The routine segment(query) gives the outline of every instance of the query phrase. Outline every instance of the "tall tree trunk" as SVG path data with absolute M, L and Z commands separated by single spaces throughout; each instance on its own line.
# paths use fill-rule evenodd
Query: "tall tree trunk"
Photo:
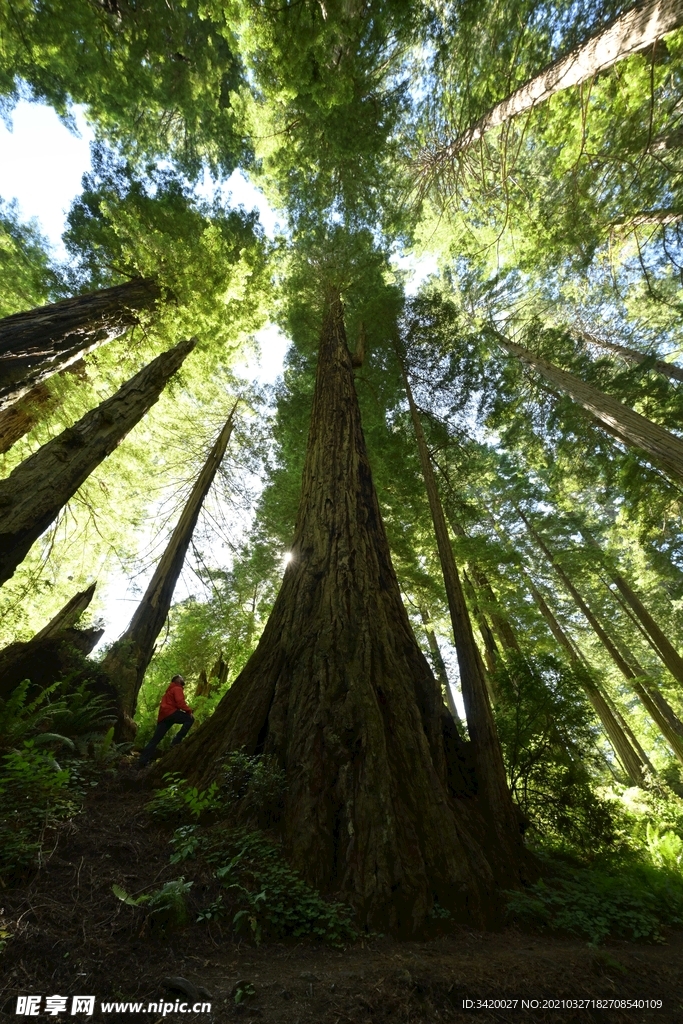
M 642 211 L 621 218 L 612 224 L 612 228 L 631 228 L 641 226 L 665 226 L 677 223 L 683 220 L 683 212 L 669 208 Z
M 324 317 L 299 511 L 290 561 L 272 611 L 255 652 L 210 719 L 169 754 L 154 775 L 170 770 L 183 772 L 202 785 L 215 775 L 222 752 L 241 749 L 273 756 L 288 775 L 281 826 L 288 859 L 310 883 L 325 892 L 335 892 L 353 904 L 363 924 L 408 935 L 421 930 L 435 898 L 460 919 L 483 923 L 494 905 L 494 879 L 517 879 L 520 864 L 491 844 L 481 848 L 491 829 L 466 769 L 469 744 L 461 744 L 437 682 L 417 644 L 400 595 L 369 466 L 339 297 L 331 296 Z
M 586 383 L 576 376 L 540 358 L 521 346 L 497 333 L 497 340 L 508 352 L 534 368 L 553 385 L 566 393 L 593 416 L 596 423 L 629 447 L 640 449 L 679 483 L 683 483 L 683 440 L 677 437 L 617 400 Z
M 644 785 L 649 765 L 639 754 L 632 744 L 577 649 L 558 621 L 540 592 L 528 575 L 527 580 L 532 596 L 560 647 L 566 651 L 575 670 L 575 675 L 581 684 L 599 719 L 614 751 L 627 777 L 636 785 Z
M 626 604 L 637 618 L 663 663 L 677 682 L 683 685 L 683 659 L 676 650 L 654 618 L 647 609 L 623 575 L 617 572 L 607 560 L 603 559 L 610 576 Z M 586 529 L 581 529 L 582 534 L 591 546 L 602 552 L 599 544 Z
M 652 356 L 619 344 L 614 343 L 581 330 L 578 334 L 581 340 L 589 344 L 614 353 L 622 358 L 627 362 L 637 365 L 652 360 Z M 660 359 L 655 358 L 651 366 L 657 373 L 678 381 L 683 381 L 683 368 Z
M 451 161 L 484 136 L 486 132 L 539 105 L 558 92 L 579 85 L 624 59 L 655 44 L 660 38 L 683 25 L 683 3 L 679 0 L 651 0 L 636 6 L 615 19 L 565 56 L 554 61 L 503 100 L 496 104 L 459 136 L 426 157 L 425 162 L 432 168 Z
M 109 678 L 118 695 L 123 716 L 122 738 L 131 738 L 135 733 L 136 727 L 133 721 L 138 694 L 147 668 L 154 652 L 156 640 L 167 618 L 173 595 L 204 500 L 213 482 L 226 450 L 233 428 L 236 403 L 215 442 L 203 467 L 193 486 L 185 506 L 145 593 L 126 630 L 112 646 L 101 664 L 101 669 Z
M 432 627 L 431 618 L 426 608 L 420 605 L 420 612 L 428 642 L 434 670 L 437 679 L 440 684 L 449 710 L 454 721 L 461 740 L 466 738 L 465 730 L 457 709 L 445 664 L 436 636 Z
M 421 466 L 432 517 L 450 614 L 459 666 L 461 685 L 480 789 L 495 822 L 498 841 L 512 859 L 515 855 L 515 845 L 519 843 L 518 822 L 507 781 L 502 753 L 489 698 L 485 669 L 475 641 L 458 570 L 455 561 L 446 522 L 426 441 L 404 364 L 399 356 L 407 396 L 416 437 Z
M 138 321 L 138 312 L 152 307 L 161 296 L 161 290 L 154 280 L 140 278 L 109 288 L 63 300 L 56 303 L 6 317 L 0 321 L 0 411 L 9 407 L 25 396 L 33 388 L 55 373 L 59 372 L 97 346 L 121 335 Z
M 490 698 L 495 703 L 496 695 L 491 676 L 499 666 L 501 657 L 492 629 L 479 603 L 477 593 L 465 568 L 462 574 L 464 591 L 469 601 L 469 606 L 478 625 L 484 648 L 484 657 L 486 670 L 485 679 Z
M 98 465 L 114 450 L 121 440 L 155 403 L 169 379 L 179 368 L 196 343 L 193 339 L 180 343 L 155 359 L 121 387 L 117 393 L 83 416 L 76 424 L 62 432 L 14 469 L 8 478 L 0 481 L 0 584 L 8 581 L 35 541 L 56 518 L 60 510 Z
M 43 689 L 58 680 L 67 677 L 74 668 L 74 651 L 86 656 L 90 653 L 104 633 L 102 629 L 76 629 L 76 623 L 92 601 L 96 586 L 94 582 L 89 588 L 74 595 L 60 611 L 29 641 L 12 643 L 0 651 L 0 699 L 5 699 L 26 678 L 34 685 Z
M 654 688 L 646 682 L 647 674 L 630 651 L 622 651 L 619 644 L 610 636 L 597 617 L 578 591 L 565 571 L 554 558 L 546 543 L 529 522 L 522 512 L 518 510 L 530 534 L 541 549 L 579 608 L 591 626 L 616 666 L 634 691 L 670 745 L 676 757 L 683 763 L 683 725 L 658 690 L 656 698 L 652 692 Z

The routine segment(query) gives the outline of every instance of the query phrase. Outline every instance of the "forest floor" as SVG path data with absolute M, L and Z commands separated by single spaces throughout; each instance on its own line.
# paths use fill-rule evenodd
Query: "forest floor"
M 215 1022 L 244 1020 L 272 1024 L 389 1024 L 434 1024 L 441 1021 L 502 1022 L 575 1022 L 683 1024 L 683 934 L 670 934 L 662 946 L 611 943 L 595 949 L 580 941 L 507 930 L 482 934 L 465 928 L 431 941 L 399 942 L 382 937 L 340 950 L 307 942 L 269 943 L 258 947 L 234 940 L 216 924 L 190 924 L 167 934 L 151 930 L 144 910 L 126 905 L 111 892 L 114 883 L 132 893 L 190 872 L 186 865 L 169 864 L 170 827 L 158 824 L 144 809 L 150 795 L 141 778 L 128 769 L 105 777 L 89 795 L 82 812 L 54 832 L 39 871 L 22 887 L 0 890 L 0 934 L 11 933 L 0 961 L 0 1020 L 16 1019 L 17 995 L 94 994 L 97 998 L 93 1019 L 159 1022 L 165 1014 L 146 1008 L 151 1001 L 187 999 L 165 979 L 181 977 L 197 988 L 212 1008 L 201 1014 L 166 1011 L 167 1019 Z M 102 1011 L 101 1000 L 140 1002 L 145 1008 L 127 1012 Z M 661 1000 L 661 1009 L 626 1007 L 628 1001 Z M 72 1017 L 70 998 L 67 1012 L 40 1020 L 88 1020 L 84 1015 Z M 235 993 L 251 984 L 254 993 L 236 1004 Z M 192 892 L 197 896 L 204 883 L 195 873 Z M 583 1000 L 582 1007 L 562 1007 L 561 1000 Z

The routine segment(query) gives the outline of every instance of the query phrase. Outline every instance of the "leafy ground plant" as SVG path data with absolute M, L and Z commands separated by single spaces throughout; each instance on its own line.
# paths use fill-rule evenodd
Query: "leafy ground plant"
M 223 890 L 217 901 L 202 912 L 200 919 L 209 920 L 213 917 L 229 917 L 237 934 L 245 934 L 258 944 L 265 937 L 273 938 L 311 936 L 338 946 L 354 940 L 357 935 L 352 923 L 350 908 L 340 903 L 327 901 L 301 878 L 286 862 L 278 845 L 261 831 L 221 826 L 212 830 L 204 841 L 204 857 L 213 868 Z
M 218 784 L 214 782 L 204 791 L 194 787 L 177 773 L 167 773 L 162 777 L 167 784 L 158 790 L 147 805 L 147 809 L 153 816 L 162 820 L 170 820 L 190 816 L 196 819 L 206 812 L 217 812 L 223 809 L 224 803 Z
M 511 918 L 534 929 L 555 931 L 585 937 L 595 946 L 609 937 L 654 942 L 663 942 L 663 928 L 683 926 L 683 878 L 678 871 L 636 863 L 616 866 L 612 870 L 598 867 L 574 869 L 566 868 L 562 875 L 541 880 L 524 892 L 509 892 L 507 908 Z

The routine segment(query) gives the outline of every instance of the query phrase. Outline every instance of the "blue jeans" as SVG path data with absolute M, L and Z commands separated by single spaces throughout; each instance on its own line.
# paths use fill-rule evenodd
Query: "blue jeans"
M 167 716 L 158 723 L 155 732 L 150 741 L 141 752 L 138 763 L 143 766 L 151 761 L 157 746 L 172 726 L 179 723 L 182 727 L 172 741 L 172 746 L 180 743 L 186 736 L 194 722 L 193 716 L 177 709 L 173 714 Z

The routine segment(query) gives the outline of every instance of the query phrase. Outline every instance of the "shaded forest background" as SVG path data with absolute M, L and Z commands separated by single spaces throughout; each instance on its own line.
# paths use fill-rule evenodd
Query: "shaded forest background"
M 0 13 L 0 104 L 6 118 L 19 98 L 51 104 L 68 125 L 72 104 L 83 104 L 95 132 L 93 167 L 69 213 L 65 261 L 56 261 L 35 223 L 23 224 L 10 204 L 0 209 L 0 532 L 3 581 L 0 593 L 0 794 L 6 804 L 0 876 L 10 886 L 34 871 L 47 817 L 55 824 L 75 813 L 91 766 L 105 770 L 149 741 L 167 681 L 180 671 L 198 723 L 208 722 L 257 648 L 286 573 L 296 571 L 295 535 L 323 323 L 333 290 L 341 302 L 367 454 L 405 613 L 439 685 L 460 743 L 481 750 L 491 721 L 490 760 L 477 762 L 480 784 L 500 749 L 515 814 L 536 866 L 508 912 L 598 940 L 609 934 L 652 939 L 683 922 L 683 693 L 682 427 L 683 182 L 683 8 L 672 1 L 630 7 L 614 3 L 376 3 L 149 3 L 22 0 Z M 172 351 L 178 358 L 125 429 L 57 499 L 57 475 L 89 434 L 85 417 L 122 418 L 102 411 L 135 376 Z M 133 580 L 162 565 L 168 605 L 185 557 L 195 592 L 153 616 L 150 592 L 140 593 L 144 629 L 98 649 L 108 579 Z M 283 376 L 271 389 L 245 379 L 243 365 L 265 323 L 276 323 L 290 341 Z M 242 795 L 236 777 L 278 801 L 288 781 L 256 745 L 227 763 L 229 799 Z M 254 213 L 224 202 L 218 186 L 237 167 L 261 188 L 286 227 L 271 239 Z M 399 257 L 436 258 L 439 270 L 414 291 Z M 81 318 L 48 353 L 34 346 L 59 333 L 64 301 L 76 297 Z M 59 649 L 46 674 L 20 660 L 52 637 Z M 175 776 L 156 798 L 158 813 L 192 795 Z M 252 905 L 234 916 L 235 929 L 268 930 Z M 348 939 L 351 926 L 315 907 L 321 928 Z M 200 494 L 196 487 L 221 430 L 226 444 Z M 199 503 L 182 543 L 175 528 L 194 493 Z M 196 814 L 216 810 L 207 775 Z M 206 170 L 217 186 L 211 202 L 196 191 Z M 15 315 L 57 303 L 45 322 Z M 455 914 L 435 900 L 430 920 Z M 14 526 L 19 497 L 28 526 Z

